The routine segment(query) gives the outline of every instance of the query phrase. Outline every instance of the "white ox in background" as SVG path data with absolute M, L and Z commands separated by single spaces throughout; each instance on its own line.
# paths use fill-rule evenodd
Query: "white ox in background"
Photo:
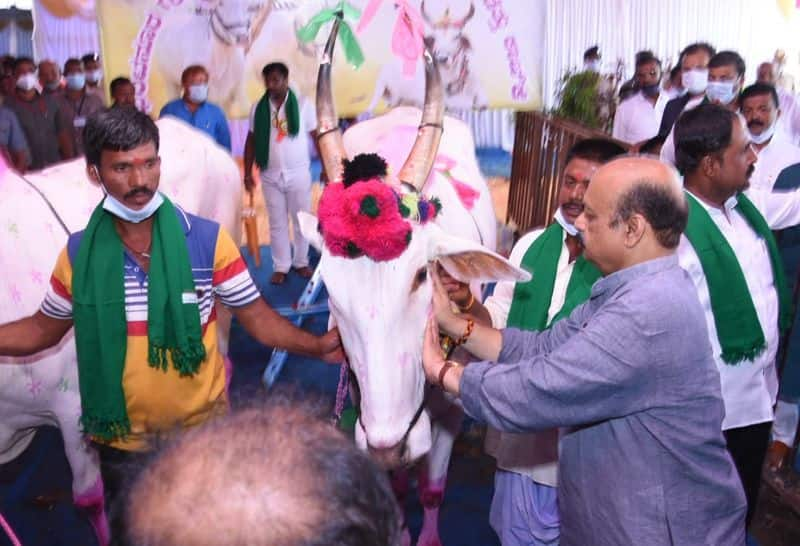
M 74 340 L 71 331 L 58 346 L 33 356 L 20 359 L 0 357 L 0 463 L 6 463 L 17 457 L 32 440 L 35 426 L 51 425 L 59 427 L 63 436 L 66 453 L 73 475 L 73 494 L 76 504 L 89 508 L 96 528 L 102 528 L 102 493 L 97 456 L 86 444 L 79 429 L 80 401 Z M 67 235 L 42 197 L 12 171 L 0 175 L 0 267 L 3 273 L 0 283 L 0 323 L 17 320 L 37 310 L 44 296 L 57 255 L 66 243 Z M 176 120 L 167 119 L 159 121 L 162 160 L 160 189 L 187 211 L 216 220 L 232 232 L 235 240 L 239 240 L 240 229 L 241 185 L 238 167 L 228 154 L 207 136 Z M 85 171 L 85 161 L 81 158 L 27 176 L 28 180 L 45 195 L 71 232 L 85 228 L 91 212 L 102 197 L 101 189 L 89 181 Z M 230 316 L 226 312 L 220 323 L 221 347 L 226 350 Z M 27 365 L 3 365 L 13 361 L 32 362 Z
M 474 16 L 475 8 L 471 0 L 466 11 L 454 14 L 448 1 L 438 7 L 435 11 L 423 0 L 420 6 L 421 13 L 426 24 L 425 42 L 437 61 L 444 88 L 446 109 L 453 111 L 488 107 L 488 99 L 471 62 L 473 55 L 471 42 L 463 29 Z M 405 77 L 402 71 L 402 61 L 396 58 L 381 67 L 376 83 L 373 96 L 366 111 L 373 112 L 382 98 L 389 108 L 403 104 L 421 106 L 424 101 L 425 77 L 422 60 L 418 62 L 413 77 Z
M 458 119 L 444 117 L 444 131 L 436 161 L 422 194 L 441 199 L 442 209 L 435 222 L 414 226 L 411 242 L 403 254 L 391 261 L 377 262 L 365 257 L 351 259 L 333 256 L 326 249 L 314 216 L 304 214 L 300 220 L 302 232 L 322 254 L 319 267 L 329 294 L 330 311 L 338 326 L 360 393 L 360 418 L 356 428 L 356 442 L 388 465 L 408 464 L 428 454 L 419 467 L 420 496 L 425 512 L 424 525 L 418 541 L 419 546 L 439 546 L 438 513 L 443 494 L 452 445 L 461 425 L 462 409 L 446 400 L 439 389 L 426 387 L 421 361 L 423 333 L 430 309 L 432 290 L 426 267 L 434 260 L 439 260 L 451 273 L 465 281 L 518 280 L 526 275 L 489 250 L 495 247 L 496 219 L 489 190 L 479 170 L 470 128 Z M 381 116 L 354 125 L 344 135 L 345 148 L 351 157 L 359 153 L 378 153 L 387 160 L 391 173 L 399 173 L 416 137 L 422 111 L 409 107 L 399 107 Z M 415 414 L 424 402 L 427 408 L 411 427 Z
M 195 0 L 195 13 L 186 17 L 174 16 L 160 31 L 154 54 L 173 97 L 181 96 L 181 74 L 186 67 L 197 64 L 204 66 L 209 71 L 209 100 L 235 116 L 246 116 L 251 106 L 245 90 L 246 78 L 245 69 L 247 52 L 260 32 L 272 8 L 272 4 L 282 5 L 281 0 Z

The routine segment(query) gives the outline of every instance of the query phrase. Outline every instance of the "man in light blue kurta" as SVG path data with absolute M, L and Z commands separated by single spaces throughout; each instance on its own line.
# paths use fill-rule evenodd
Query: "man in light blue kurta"
M 720 430 L 724 412 L 719 378 L 708 341 L 704 315 L 691 280 L 680 267 L 674 253 L 686 224 L 687 208 L 675 171 L 653 159 L 626 158 L 611 162 L 597 171 L 585 196 L 585 210 L 576 223 L 585 241 L 585 255 L 605 276 L 594 285 L 589 301 L 547 331 L 496 330 L 476 324 L 464 347 L 479 358 L 495 361 L 474 363 L 463 369 L 442 361 L 430 326 L 424 356 L 427 377 L 460 397 L 469 415 L 501 430 L 512 432 L 540 430 L 558 426 L 572 428 L 561 439 L 559 494 L 562 546 L 679 545 L 743 546 L 746 499 Z M 438 285 L 433 303 L 439 326 L 450 335 L 465 336 L 466 320 L 451 313 Z

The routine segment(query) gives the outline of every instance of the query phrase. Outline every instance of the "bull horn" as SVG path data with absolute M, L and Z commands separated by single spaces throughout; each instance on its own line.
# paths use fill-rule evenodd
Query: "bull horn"
M 343 160 L 347 157 L 338 123 L 339 122 L 333 99 L 331 77 L 334 47 L 342 16 L 340 11 L 334 21 L 330 36 L 327 41 L 318 73 L 316 96 L 316 107 L 318 123 L 317 134 L 317 140 L 320 155 L 329 183 L 338 183 L 342 181 L 343 167 Z
M 474 16 L 475 12 L 475 8 L 474 3 L 470 2 L 470 9 L 466 16 L 457 23 L 454 25 L 459 28 L 463 28 L 470 19 Z
M 425 6 L 425 0 L 422 0 L 420 7 L 420 11 L 423 18 L 429 25 L 434 26 L 435 26 L 435 22 L 431 19 L 426 11 Z
M 405 185 L 411 186 L 415 192 L 421 191 L 426 181 L 435 160 L 443 130 L 444 96 L 441 79 L 437 63 L 427 46 L 424 53 L 424 59 L 426 90 L 421 122 L 416 139 L 409 155 L 398 175 L 399 180 Z

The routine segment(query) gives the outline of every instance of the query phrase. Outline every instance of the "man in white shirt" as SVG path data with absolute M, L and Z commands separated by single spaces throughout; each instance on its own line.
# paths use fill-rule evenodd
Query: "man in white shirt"
M 468 285 L 454 280 L 442 270 L 442 279 L 451 299 L 463 312 L 471 314 L 477 321 L 495 328 L 510 326 L 531 330 L 543 330 L 565 317 L 577 306 L 587 300 L 592 284 L 600 275 L 599 270 L 582 258 L 583 246 L 573 223 L 583 210 L 583 198 L 592 175 L 604 163 L 624 153 L 624 148 L 611 141 L 603 139 L 585 139 L 577 142 L 567 153 L 563 177 L 557 198 L 558 204 L 553 223 L 547 229 L 537 229 L 523 236 L 512 249 L 510 262 L 534 272 L 534 280 L 520 285 L 512 282 L 500 282 L 483 306 L 471 296 Z M 560 533 L 557 499 L 558 429 L 553 429 L 537 433 L 521 434 L 503 433 L 490 429 L 487 434 L 486 451 L 497 460 L 494 495 L 490 515 L 490 522 L 500 538 L 503 546 L 541 546 L 558 544 Z
M 637 147 L 657 134 L 666 101 L 662 98 L 660 85 L 661 77 L 661 61 L 650 53 L 650 51 L 636 56 L 635 78 L 639 91 L 627 99 L 621 102 L 616 111 L 612 135 L 616 139 L 633 145 Z
M 786 135 L 791 143 L 796 144 L 800 144 L 800 105 L 792 92 L 777 84 L 778 77 L 773 63 L 767 62 L 760 64 L 757 70 L 757 83 L 775 86 L 778 98 L 778 103 L 781 113 L 778 123 L 778 129 Z
M 681 53 L 679 59 L 682 85 L 685 93 L 667 102 L 664 109 L 658 134 L 665 138 L 660 157 L 663 161 L 674 164 L 674 143 L 672 133 L 674 124 L 683 111 L 695 107 L 704 100 L 709 77 L 708 64 L 717 51 L 708 43 L 701 42 L 688 45 Z
M 315 139 L 317 122 L 313 105 L 290 89 L 288 84 L 289 70 L 284 63 L 270 63 L 263 68 L 262 73 L 266 89 L 264 96 L 252 107 L 250 117 L 250 129 L 245 143 L 244 164 L 244 184 L 247 191 L 252 191 L 254 184 L 252 172 L 254 162 L 258 165 L 269 219 L 271 247 L 273 266 L 272 284 L 283 284 L 291 267 L 302 277 L 309 278 L 313 273 L 309 266 L 308 255 L 309 244 L 297 228 L 293 230 L 293 245 L 289 244 L 289 217 L 294 225 L 298 227 L 297 216 L 298 211 L 310 212 L 311 200 L 311 175 L 310 171 L 309 138 Z
M 708 79 L 704 96 L 700 101 L 692 100 L 686 105 L 684 112 L 706 102 L 717 104 L 731 111 L 738 111 L 738 97 L 743 85 L 746 68 L 745 62 L 741 56 L 734 51 L 727 50 L 719 52 L 712 56 L 708 63 Z M 662 147 L 660 156 L 662 160 L 674 165 L 675 161 L 674 127 Z
M 718 105 L 704 104 L 682 115 L 675 127 L 677 167 L 683 176 L 690 208 L 688 225 L 678 251 L 680 263 L 692 279 L 705 312 L 709 339 L 720 376 L 725 413 L 722 426 L 728 446 L 742 481 L 748 502 L 748 525 L 754 513 L 778 388 L 775 360 L 781 331 L 790 323 L 791 304 L 782 265 L 771 229 L 780 229 L 800 223 L 800 190 L 779 194 L 752 189 L 744 193 L 756 159 L 747 130 L 736 114 Z
M 757 83 L 745 88 L 740 97 L 740 111 L 746 122 L 750 140 L 758 157 L 753 174 L 750 179 L 750 188 L 771 191 L 780 172 L 787 167 L 800 162 L 800 148 L 791 143 L 786 135 L 776 129 L 783 114 L 779 107 L 779 99 L 776 90 L 772 85 Z

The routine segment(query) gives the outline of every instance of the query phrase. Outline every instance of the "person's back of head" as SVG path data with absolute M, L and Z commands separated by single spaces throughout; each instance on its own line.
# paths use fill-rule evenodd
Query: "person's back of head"
M 399 522 L 396 504 L 386 475 L 363 453 L 308 404 L 301 404 L 272 394 L 264 407 L 252 408 L 212 422 L 183 436 L 167 448 L 141 473 L 131 489 L 126 513 L 130 540 L 132 546 L 373 546 L 395 546 L 399 540 Z
M 676 122 L 674 131 L 676 166 L 679 172 L 684 176 L 690 176 L 698 170 L 704 157 L 722 152 L 731 142 L 733 127 L 733 123 L 737 121 L 737 114 L 715 104 L 702 104 L 695 108 L 684 112 Z

